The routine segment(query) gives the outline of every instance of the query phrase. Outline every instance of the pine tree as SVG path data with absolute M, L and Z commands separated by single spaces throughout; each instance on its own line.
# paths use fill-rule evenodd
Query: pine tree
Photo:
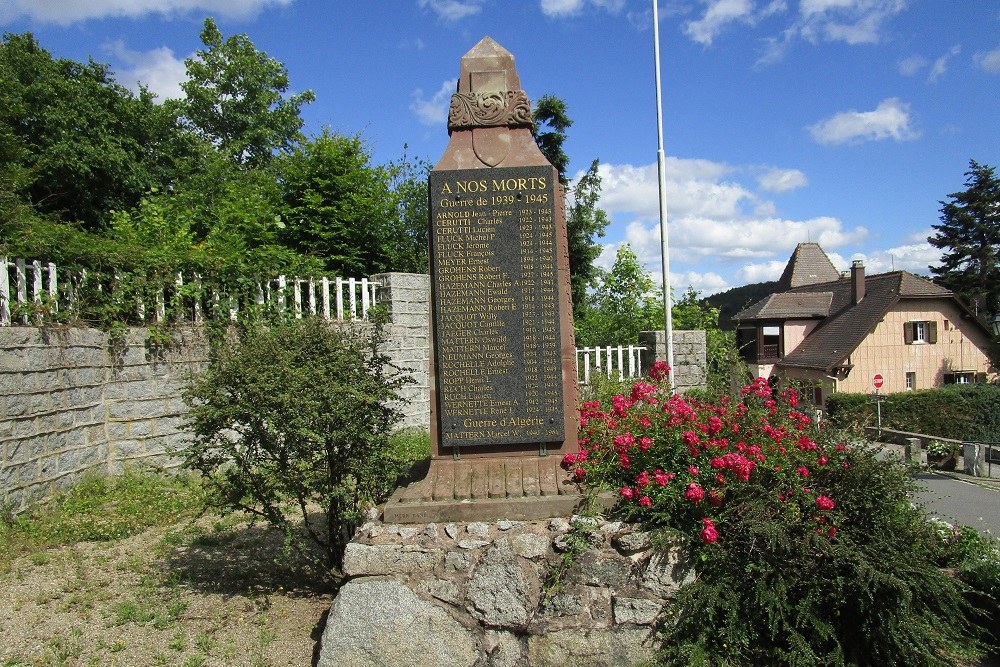
M 949 201 L 941 201 L 941 224 L 931 226 L 937 232 L 927 240 L 935 247 L 944 250 L 939 267 L 929 267 L 937 282 L 953 291 L 968 302 L 975 304 L 981 314 L 991 316 L 1000 312 L 1000 180 L 995 173 L 995 168 L 970 160 L 970 167 L 966 174 L 966 190 L 948 195 Z
M 603 248 L 595 239 L 603 236 L 609 223 L 608 214 L 597 206 L 600 194 L 601 180 L 598 171 L 599 161 L 595 159 L 588 170 L 572 187 L 572 201 L 567 210 L 567 231 L 573 312 L 576 319 L 585 317 L 587 306 L 587 289 L 596 287 L 601 271 L 594 263 Z M 562 149 L 567 136 L 565 130 L 573 124 L 567 113 L 565 101 L 551 95 L 543 95 L 539 100 L 533 114 L 533 135 L 541 151 L 558 172 L 560 181 L 564 187 L 569 187 L 569 180 L 566 172 L 570 159 Z

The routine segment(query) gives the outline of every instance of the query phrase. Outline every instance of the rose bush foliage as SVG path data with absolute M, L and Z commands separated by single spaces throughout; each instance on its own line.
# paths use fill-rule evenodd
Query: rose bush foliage
M 619 498 L 616 512 L 680 543 L 698 576 L 681 591 L 662 616 L 662 663 L 681 665 L 947 665 L 981 650 L 973 610 L 963 597 L 963 585 L 936 566 L 937 537 L 922 513 L 909 502 L 912 483 L 901 463 L 879 461 L 868 448 L 845 446 L 833 431 L 818 427 L 792 388 L 777 392 L 761 379 L 744 388 L 741 395 L 714 403 L 672 394 L 660 385 L 669 371 L 662 362 L 653 369 L 649 381 L 636 382 L 628 392 L 582 405 L 580 451 L 566 456 L 563 463 L 580 482 L 612 490 Z

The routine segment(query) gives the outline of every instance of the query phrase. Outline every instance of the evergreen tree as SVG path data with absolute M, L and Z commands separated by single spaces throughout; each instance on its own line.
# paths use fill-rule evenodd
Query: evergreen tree
M 593 239 L 603 236 L 609 223 L 607 213 L 598 206 L 601 184 L 601 178 L 598 171 L 599 161 L 595 159 L 588 170 L 573 186 L 573 199 L 567 214 L 567 233 L 572 297 L 574 317 L 580 318 L 585 316 L 587 305 L 587 290 L 596 286 L 601 270 L 595 263 L 602 250 L 602 246 Z
M 995 173 L 995 168 L 970 160 L 970 167 L 966 174 L 966 190 L 948 195 L 949 201 L 941 201 L 941 223 L 932 226 L 937 232 L 928 238 L 929 243 L 944 251 L 939 267 L 928 267 L 938 282 L 971 303 L 975 303 L 985 315 L 993 315 L 1000 311 L 1000 197 L 1000 180 Z
M 594 264 L 602 249 L 595 239 L 603 236 L 609 222 L 607 214 L 597 206 L 599 200 L 601 181 L 598 171 L 599 161 L 595 159 L 588 170 L 572 187 L 572 202 L 567 209 L 567 230 L 573 311 L 575 319 L 584 318 L 587 307 L 587 290 L 596 286 L 601 271 Z M 566 174 L 570 159 L 562 148 L 567 137 L 566 130 L 574 122 L 568 117 L 565 102 L 559 98 L 551 95 L 543 95 L 539 100 L 533 113 L 533 135 L 541 151 L 558 172 L 561 185 L 568 188 L 569 180 Z
M 560 182 L 565 186 L 569 184 L 566 173 L 569 163 L 569 158 L 563 150 L 563 145 L 566 139 L 566 129 L 574 123 L 567 115 L 565 102 L 559 98 L 552 95 L 544 95 L 538 100 L 533 113 L 533 122 L 532 133 L 541 151 L 552 165 L 556 168 L 559 174 Z M 543 131 L 543 126 L 549 128 Z

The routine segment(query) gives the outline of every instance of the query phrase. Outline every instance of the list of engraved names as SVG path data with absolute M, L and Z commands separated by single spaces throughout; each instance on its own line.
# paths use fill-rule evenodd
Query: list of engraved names
M 564 425 L 556 264 L 555 189 L 550 166 L 511 168 L 431 172 L 430 181 L 432 240 L 432 276 L 435 304 L 435 317 L 438 413 L 442 443 L 445 447 L 554 442 L 564 439 Z

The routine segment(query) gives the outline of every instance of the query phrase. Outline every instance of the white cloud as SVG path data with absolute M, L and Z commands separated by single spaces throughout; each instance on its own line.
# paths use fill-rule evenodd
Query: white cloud
M 613 14 L 619 13 L 624 6 L 626 0 L 540 0 L 540 8 L 543 14 L 551 18 L 557 18 L 573 16 L 580 14 L 588 4 Z
M 867 237 L 868 231 L 863 226 L 846 231 L 838 219 L 824 216 L 802 221 L 795 221 L 778 218 L 714 220 L 700 217 L 672 218 L 668 220 L 669 244 L 672 261 L 720 261 L 736 263 L 748 260 L 766 260 L 780 254 L 787 260 L 797 243 L 811 239 L 827 249 L 860 243 Z M 658 262 L 661 250 L 659 224 L 634 220 L 626 226 L 624 239 L 631 244 L 637 255 L 644 262 Z
M 808 180 L 805 174 L 799 170 L 795 169 L 784 169 L 772 168 L 767 171 L 758 177 L 758 183 L 762 189 L 769 192 L 780 193 L 786 192 L 806 186 L 808 184 Z
M 991 73 L 1000 73 L 1000 47 L 991 51 L 983 53 L 977 53 L 974 58 L 977 65 L 985 71 Z
M 442 19 L 448 21 L 457 21 L 470 16 L 477 14 L 481 11 L 483 0 L 418 0 L 417 3 L 420 8 L 426 9 L 428 8 L 435 13 Z
M 729 166 L 709 161 L 669 158 L 665 161 L 667 182 L 668 215 L 702 215 L 714 217 L 739 215 L 744 202 L 753 201 L 754 194 L 736 183 L 719 180 L 733 169 Z M 601 164 L 598 171 L 602 181 L 601 206 L 610 213 L 630 212 L 644 218 L 659 219 L 658 176 L 656 164 L 642 166 Z
M 735 22 L 752 23 L 754 6 L 750 0 L 703 0 L 708 5 L 701 19 L 687 22 L 684 26 L 684 31 L 692 40 L 707 46 L 711 45 L 715 37 L 728 25 Z
M 928 64 L 927 59 L 919 55 L 912 55 L 898 62 L 898 69 L 901 74 L 905 76 L 912 76 L 916 74 Z
M 422 89 L 418 88 L 411 95 L 412 101 L 409 107 L 421 123 L 427 125 L 438 125 L 447 121 L 448 114 L 451 97 L 456 90 L 457 78 L 444 81 L 438 91 L 429 99 L 425 97 Z
M 671 273 L 671 286 L 675 299 L 682 296 L 689 286 L 694 288 L 703 298 L 726 290 L 732 287 L 723 277 L 716 273 L 711 271 L 704 273 L 693 271 L 688 271 L 679 275 Z
M 925 241 L 896 246 L 885 250 L 878 250 L 860 256 L 865 262 L 867 273 L 879 273 L 903 270 L 922 275 L 929 275 L 928 267 L 940 264 L 941 250 L 932 246 Z M 930 233 L 929 229 L 924 238 Z
M 583 8 L 586 0 L 541 0 L 540 7 L 543 14 L 550 17 L 555 17 L 570 16 L 578 14 Z
M 764 49 L 756 65 L 765 66 L 780 61 L 792 44 L 801 39 L 814 44 L 821 42 L 844 42 L 851 45 L 876 43 L 881 42 L 885 24 L 892 18 L 906 9 L 907 0 L 800 0 L 798 16 L 784 27 L 777 35 L 764 38 Z M 785 7 L 779 7 L 772 12 L 782 11 Z
M 880 42 L 883 25 L 890 19 L 906 9 L 906 0 L 803 0 L 800 4 L 801 19 L 796 25 L 797 32 L 804 38 L 810 41 L 842 41 L 850 45 L 865 44 L 872 44 Z
M 256 16 L 263 10 L 272 6 L 287 6 L 295 0 L 78 0 L 4 0 L 0 5 L 0 23 L 9 22 L 22 17 L 46 23 L 65 25 L 80 21 L 113 17 L 124 17 L 135 18 L 155 13 L 167 16 L 194 12 L 232 19 L 248 19 Z
M 742 285 L 777 280 L 781 275 L 787 263 L 787 259 L 783 260 L 772 260 L 767 262 L 746 264 L 736 273 Z
M 948 64 L 951 59 L 959 54 L 961 49 L 959 45 L 955 45 L 946 54 L 936 59 L 931 68 L 928 78 L 928 82 L 932 83 L 936 82 L 947 72 Z
M 116 68 L 116 79 L 123 85 L 135 92 L 139 91 L 140 84 L 145 86 L 161 100 L 182 98 L 184 94 L 180 86 L 186 78 L 186 71 L 183 59 L 176 58 L 170 48 L 162 47 L 144 52 L 134 51 L 127 48 L 121 39 L 104 45 L 104 49 L 126 64 L 128 69 Z
M 905 141 L 917 138 L 920 134 L 911 127 L 911 117 L 909 105 L 895 98 L 890 98 L 881 102 L 875 110 L 863 112 L 852 110 L 838 113 L 808 128 L 815 141 L 828 145 L 887 139 L 893 139 L 897 141 Z
M 775 213 L 777 207 L 760 193 L 806 186 L 806 176 L 798 170 L 753 166 L 741 167 L 704 160 L 668 158 L 666 165 L 668 197 L 668 226 L 672 276 L 676 272 L 679 286 L 694 285 L 696 289 L 711 293 L 729 288 L 722 276 L 730 276 L 727 267 L 750 266 L 739 274 L 744 283 L 765 280 L 762 267 L 775 263 L 777 277 L 797 243 L 811 240 L 820 243 L 826 249 L 855 246 L 867 238 L 868 231 L 865 227 L 846 228 L 836 217 L 820 216 L 802 220 L 786 219 Z M 613 263 L 615 252 L 622 243 L 629 243 L 645 267 L 659 277 L 661 249 L 656 165 L 618 165 L 602 164 L 600 168 L 602 187 L 599 206 L 610 214 L 620 239 L 605 245 L 597 264 L 607 269 Z

